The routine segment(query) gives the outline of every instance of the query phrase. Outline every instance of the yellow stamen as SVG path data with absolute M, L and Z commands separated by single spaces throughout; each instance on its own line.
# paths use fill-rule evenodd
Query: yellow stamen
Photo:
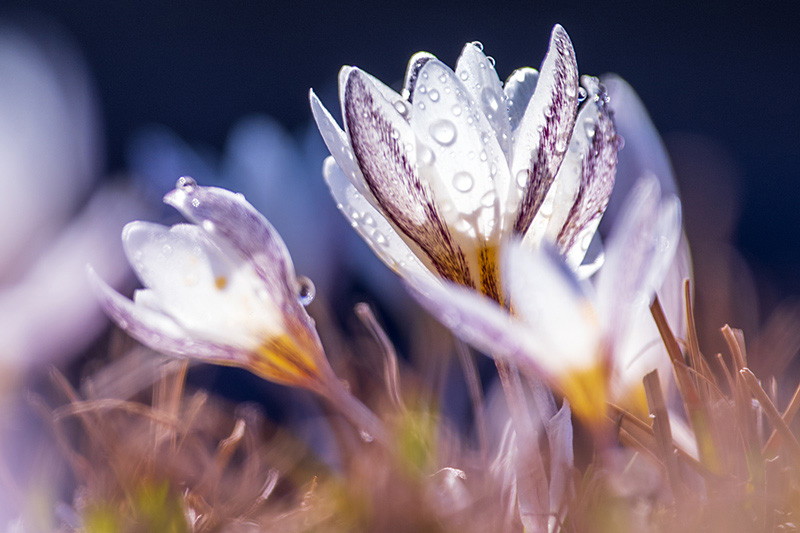
M 606 412 L 608 376 L 607 368 L 601 362 L 590 367 L 577 370 L 568 371 L 559 381 L 560 387 L 565 396 L 569 400 L 572 411 L 590 425 L 598 425 L 604 421 Z
M 313 388 L 321 377 L 317 360 L 313 355 L 314 351 L 305 349 L 297 344 L 294 338 L 286 334 L 282 334 L 263 343 L 256 348 L 254 357 L 248 366 L 253 372 L 271 381 L 288 385 Z
M 215 286 L 218 290 L 222 290 L 223 289 L 227 286 L 227 282 L 228 282 L 227 278 L 223 276 L 219 276 L 215 278 Z

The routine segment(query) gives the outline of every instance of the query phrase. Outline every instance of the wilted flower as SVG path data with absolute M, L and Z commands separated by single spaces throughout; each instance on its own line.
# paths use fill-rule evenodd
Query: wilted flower
M 123 243 L 127 257 L 146 288 L 135 292 L 133 303 L 109 288 L 96 278 L 103 305 L 115 321 L 133 337 L 156 350 L 181 357 L 194 357 L 219 364 L 244 367 L 271 381 L 323 391 L 331 381 L 332 372 L 327 364 L 313 321 L 306 312 L 300 300 L 301 287 L 295 275 L 294 268 L 283 241 L 267 220 L 239 195 L 223 189 L 197 186 L 192 178 L 181 178 L 176 188 L 165 196 L 164 201 L 179 210 L 192 224 L 178 224 L 170 228 L 157 224 L 139 221 L 128 224 L 123 231 Z
M 480 43 L 466 44 L 454 71 L 429 54 L 421 52 L 411 57 L 402 94 L 394 92 L 372 76 L 354 67 L 344 67 L 339 75 L 344 132 L 312 92 L 310 96 L 312 111 L 332 156 L 325 161 L 324 175 L 341 211 L 388 266 L 404 275 L 427 275 L 428 271 L 501 300 L 496 255 L 501 244 L 514 237 L 534 247 L 544 240 L 554 242 L 572 268 L 581 267 L 612 189 L 618 144 L 604 89 L 595 78 L 583 77 L 580 85 L 574 51 L 564 28 L 556 25 L 540 72 L 528 67 L 516 70 L 503 86 L 496 72 L 493 59 L 484 55 Z
M 604 415 L 606 402 L 613 399 L 640 412 L 645 407 L 640 371 L 643 365 L 636 360 L 643 354 L 623 349 L 635 318 L 646 312 L 672 261 L 680 234 L 680 204 L 675 196 L 662 201 L 657 180 L 650 178 L 641 182 L 629 196 L 622 214 L 608 240 L 606 259 L 593 286 L 578 280 L 573 273 L 549 247 L 533 252 L 513 243 L 505 255 L 503 274 L 513 316 L 494 302 L 462 287 L 417 278 L 412 288 L 419 301 L 464 340 L 497 357 L 505 357 L 544 376 L 568 398 L 575 413 L 592 422 L 597 422 Z M 649 371 L 658 365 L 651 361 Z

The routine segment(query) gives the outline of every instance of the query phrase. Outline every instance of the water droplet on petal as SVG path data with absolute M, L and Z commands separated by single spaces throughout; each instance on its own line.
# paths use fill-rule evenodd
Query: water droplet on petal
M 579 102 L 583 102 L 586 98 L 587 96 L 587 92 L 585 88 L 579 86 L 578 91 L 578 100 Z
M 312 281 L 307 276 L 297 276 L 297 293 L 299 302 L 304 306 L 308 306 L 314 299 L 316 295 L 316 290 Z
M 430 101 L 436 102 L 439 100 L 440 96 L 438 90 L 434 89 L 431 89 L 428 94 L 428 97 L 432 100 Z
M 419 162 L 427 166 L 431 166 L 435 161 L 435 155 L 429 147 L 422 145 L 419 150 L 418 157 Z
M 582 238 L 581 243 L 581 247 L 583 251 L 588 250 L 589 247 L 593 238 L 593 232 L 587 232 Z
M 485 87 L 481 93 L 481 97 L 483 104 L 494 112 L 498 111 L 500 105 L 500 101 L 495 91 L 488 87 Z
M 373 234 L 372 236 L 373 238 L 378 244 L 385 245 L 387 244 L 387 240 L 385 236 L 381 232 L 376 230 Z
M 451 109 L 454 116 L 460 116 L 462 112 L 462 110 L 461 106 L 456 104 Z
M 465 171 L 461 171 L 456 173 L 453 178 L 453 185 L 455 189 L 463 193 L 469 192 L 472 188 L 474 184 L 474 178 L 470 173 Z
M 407 103 L 403 100 L 399 100 L 394 103 L 394 106 L 397 112 L 402 115 L 402 116 L 407 117 L 409 113 L 409 107 Z
M 624 148 L 625 144 L 625 140 L 623 136 L 618 134 L 616 136 L 617 150 L 621 150 Z
M 455 126 L 451 121 L 444 119 L 435 122 L 430 126 L 429 131 L 435 141 L 444 146 L 449 146 L 454 142 L 457 136 L 457 132 Z
M 490 67 L 494 68 L 496 64 L 495 58 L 491 56 L 487 56 L 487 62 L 492 66 Z
M 474 41 L 470 43 L 471 45 L 476 47 L 477 48 L 481 51 L 485 50 L 484 49 L 484 46 L 482 42 L 478 41 Z
M 376 225 L 375 224 L 374 218 L 368 213 L 366 213 L 363 218 L 363 222 L 367 225 L 372 226 Z
M 518 172 L 516 176 L 516 180 L 519 187 L 523 187 L 523 188 L 527 185 L 529 178 L 528 170 L 524 169 Z
M 194 198 L 191 203 L 193 207 L 197 208 L 200 204 L 200 200 L 196 198 Z
M 367 443 L 371 443 L 374 439 L 374 438 L 370 433 L 365 430 L 360 430 L 359 434 L 362 441 L 363 441 Z
M 562 153 L 566 151 L 567 145 L 567 140 L 565 137 L 562 137 L 558 138 L 555 145 L 555 149 L 556 153 Z
M 480 201 L 482 206 L 488 208 L 494 206 L 496 199 L 496 195 L 494 191 L 488 191 L 482 196 Z
M 204 230 L 209 233 L 213 232 L 215 228 L 215 225 L 213 221 L 209 220 L 204 220 L 201 225 Z
M 172 247 L 168 244 L 165 244 L 162 249 L 164 255 L 170 255 L 172 251 Z
M 462 71 L 459 76 L 462 81 L 466 81 L 469 77 L 469 75 L 467 71 Z
M 182 190 L 186 192 L 192 192 L 197 186 L 196 181 L 192 178 L 188 176 L 182 176 L 177 180 L 175 188 Z

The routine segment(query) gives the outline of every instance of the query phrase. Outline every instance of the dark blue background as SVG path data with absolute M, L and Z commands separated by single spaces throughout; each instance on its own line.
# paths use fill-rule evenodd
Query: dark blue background
M 6 3 L 6 14 L 37 13 L 56 20 L 74 37 L 97 81 L 106 124 L 108 169 L 123 167 L 125 143 L 139 126 L 161 122 L 188 139 L 221 146 L 231 125 L 243 115 L 259 111 L 273 116 L 291 128 L 308 122 L 307 88 L 330 89 L 341 64 L 355 64 L 389 82 L 401 79 L 407 58 L 416 50 L 429 50 L 452 65 L 464 42 L 479 39 L 496 59 L 501 78 L 526 63 L 538 67 L 546 48 L 549 31 L 556 21 L 565 26 L 574 42 L 581 72 L 598 74 L 613 70 L 627 79 L 641 95 L 661 133 L 696 132 L 718 140 L 734 154 L 743 176 L 743 212 L 736 239 L 756 270 L 788 292 L 800 294 L 799 174 L 797 162 L 800 118 L 798 103 L 800 40 L 797 35 L 800 11 L 794 2 L 590 2 L 383 2 L 365 1 L 289 2 L 221 0 L 213 1 L 165 1 L 38 0 Z

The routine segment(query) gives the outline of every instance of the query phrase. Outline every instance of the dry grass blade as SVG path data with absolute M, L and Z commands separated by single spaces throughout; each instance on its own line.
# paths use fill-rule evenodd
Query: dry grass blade
M 362 302 L 355 305 L 355 311 L 358 317 L 367 328 L 378 344 L 384 357 L 384 379 L 390 398 L 395 406 L 402 412 L 406 412 L 406 408 L 401 395 L 399 381 L 399 369 L 397 353 L 393 345 L 388 336 L 380 325 L 374 313 L 369 305 Z
M 488 435 L 487 428 L 483 406 L 483 393 L 477 369 L 473 357 L 468 348 L 462 341 L 456 341 L 455 347 L 470 397 L 472 404 L 475 430 L 477 435 L 482 458 L 488 458 Z
M 795 416 L 800 408 L 800 383 L 795 390 L 791 399 L 787 407 L 782 416 L 784 422 L 788 427 L 793 421 Z M 777 453 L 777 449 L 780 443 L 780 438 L 777 429 L 774 429 L 763 449 L 763 453 L 766 457 L 770 457 Z
M 678 500 L 683 493 L 677 466 L 668 412 L 658 376 L 658 372 L 655 370 L 645 376 L 643 381 L 648 404 L 653 421 L 653 431 L 661 460 L 665 465 L 674 497 Z
M 794 462 L 796 468 L 800 468 L 800 444 L 792 433 L 790 428 L 785 422 L 767 394 L 760 385 L 755 375 L 747 368 L 740 369 L 740 374 L 751 393 L 763 408 L 765 413 L 777 432 L 781 435 L 782 443 L 790 454 Z

